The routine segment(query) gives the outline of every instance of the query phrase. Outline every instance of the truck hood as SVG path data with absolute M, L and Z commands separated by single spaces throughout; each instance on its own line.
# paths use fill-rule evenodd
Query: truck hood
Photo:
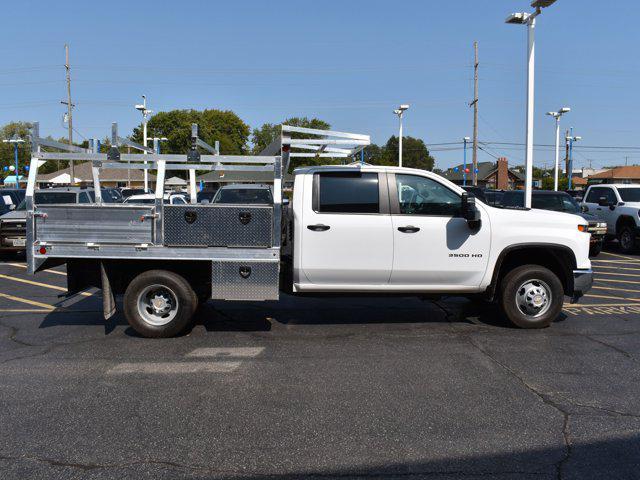
M 577 229 L 577 225 L 587 225 L 589 221 L 577 214 L 538 209 L 529 209 L 531 210 L 488 207 L 496 214 L 509 219 L 517 224 L 529 226 L 533 226 L 537 224 L 539 227 L 552 226 L 560 227 L 564 225 L 573 229 Z

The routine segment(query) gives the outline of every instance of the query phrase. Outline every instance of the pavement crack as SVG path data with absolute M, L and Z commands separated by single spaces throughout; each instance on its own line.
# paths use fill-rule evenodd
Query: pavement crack
M 557 480 L 562 480 L 564 477 L 564 467 L 570 459 L 573 452 L 570 430 L 570 412 L 551 398 L 550 395 L 540 391 L 530 384 L 510 367 L 497 359 L 490 353 L 479 345 L 468 335 L 466 337 L 470 345 L 471 345 L 514 378 L 526 388 L 530 392 L 539 398 L 544 404 L 553 408 L 561 414 L 563 419 L 562 430 L 561 432 L 564 445 L 564 456 L 555 464 Z
M 625 356 L 627 358 L 632 359 L 636 358 L 633 355 L 626 351 L 609 343 L 595 338 L 589 335 L 582 335 L 582 336 L 595 343 L 597 343 L 608 348 L 613 350 Z

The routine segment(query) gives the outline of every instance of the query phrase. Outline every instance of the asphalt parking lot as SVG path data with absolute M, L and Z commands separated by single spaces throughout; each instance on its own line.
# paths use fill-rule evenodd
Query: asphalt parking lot
M 102 321 L 100 296 L 91 291 L 63 300 L 65 274 L 63 269 L 27 276 L 23 260 L 6 257 L 0 263 L 0 477 L 4 479 L 41 479 L 378 478 L 418 479 L 485 478 L 513 479 L 528 478 L 640 478 L 640 256 L 620 255 L 614 246 L 592 261 L 597 274 L 594 289 L 577 305 L 566 303 L 562 319 L 544 331 L 520 331 L 497 319 L 494 311 L 464 300 L 449 299 L 434 303 L 412 299 L 284 299 L 279 303 L 210 303 L 198 313 L 198 324 L 190 334 L 175 339 L 151 340 L 136 337 L 121 315 L 109 322 Z

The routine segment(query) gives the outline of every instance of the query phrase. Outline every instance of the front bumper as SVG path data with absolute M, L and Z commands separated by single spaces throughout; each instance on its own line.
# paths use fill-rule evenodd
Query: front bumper
M 593 271 L 590 269 L 583 269 L 579 270 L 573 270 L 573 291 L 572 302 L 576 302 L 580 298 L 587 292 L 590 290 L 593 284 Z

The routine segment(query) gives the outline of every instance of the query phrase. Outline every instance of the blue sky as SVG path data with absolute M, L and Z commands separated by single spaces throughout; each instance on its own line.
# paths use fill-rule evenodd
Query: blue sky
M 412 104 L 405 116 L 405 134 L 422 138 L 429 144 L 455 142 L 472 133 L 472 110 L 466 105 L 472 98 L 473 40 L 479 41 L 480 67 L 480 141 L 523 143 L 526 28 L 503 24 L 508 12 L 530 10 L 528 1 L 512 0 L 386 1 L 366 0 L 310 2 L 292 1 L 113 1 L 105 2 L 70 1 L 12 2 L 1 28 L 3 65 L 0 71 L 0 123 L 16 120 L 40 120 L 42 133 L 58 137 L 67 134 L 62 119 L 64 108 L 58 101 L 65 99 L 64 44 L 70 43 L 73 82 L 74 126 L 83 137 L 107 136 L 112 121 L 118 121 L 122 132 L 129 132 L 141 119 L 133 106 L 144 92 L 152 110 L 207 107 L 233 110 L 252 127 L 294 116 L 316 116 L 329 122 L 335 129 L 370 134 L 377 144 L 397 132 L 397 119 L 391 111 L 399 102 Z M 554 124 L 544 113 L 568 104 L 573 111 L 563 118 L 563 127 L 573 126 L 583 140 L 574 160 L 577 166 L 616 164 L 640 163 L 640 149 L 596 149 L 592 146 L 640 146 L 639 94 L 640 57 L 637 53 L 640 36 L 634 21 L 640 13 L 640 4 L 635 0 L 618 0 L 600 8 L 595 0 L 559 0 L 538 18 L 535 143 L 553 144 Z M 523 146 L 493 145 L 479 155 L 481 162 L 503 154 L 514 164 L 523 162 Z M 461 147 L 431 146 L 439 168 L 462 162 Z M 551 166 L 553 149 L 537 148 L 534 164 Z

